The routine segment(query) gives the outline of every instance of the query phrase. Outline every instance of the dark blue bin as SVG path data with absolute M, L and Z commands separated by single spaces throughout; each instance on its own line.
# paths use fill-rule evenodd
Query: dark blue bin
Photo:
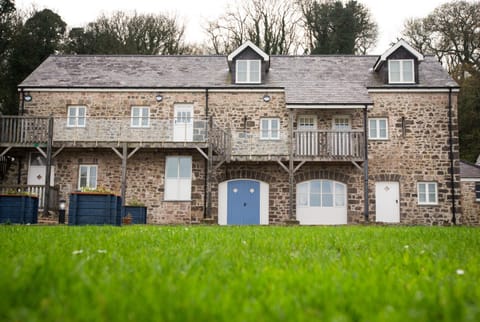
M 0 223 L 34 224 L 36 224 L 38 219 L 38 207 L 39 201 L 38 197 L 34 196 L 16 195 L 0 195 Z
M 147 208 L 142 206 L 125 206 L 124 212 L 124 216 L 126 216 L 130 215 L 132 219 L 132 224 L 146 224 L 147 220 Z
M 69 200 L 68 225 L 121 225 L 121 197 L 110 194 L 88 193 L 72 193 Z

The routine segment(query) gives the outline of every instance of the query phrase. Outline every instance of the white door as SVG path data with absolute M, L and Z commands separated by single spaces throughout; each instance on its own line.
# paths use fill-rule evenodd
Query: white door
M 399 223 L 400 221 L 400 215 L 399 192 L 399 182 L 376 182 L 375 187 L 376 213 L 376 222 Z
M 333 121 L 332 128 L 333 132 L 331 136 L 332 146 L 332 154 L 335 156 L 343 156 L 351 154 L 350 143 L 350 135 L 349 131 L 351 131 L 351 127 L 350 118 L 347 116 L 334 116 Z
M 174 122 L 174 130 L 173 139 L 174 141 L 189 142 L 193 141 L 193 105 L 189 104 L 176 104 L 174 110 L 175 115 Z
M 298 130 L 296 138 L 297 154 L 305 156 L 314 156 L 318 154 L 318 142 L 317 121 L 317 117 L 312 115 L 300 115 L 297 119 L 297 130 Z
M 45 185 L 46 171 L 46 159 L 39 153 L 31 153 L 30 158 L 28 173 L 27 180 L 27 185 Z M 51 172 L 50 185 L 53 186 L 54 184 L 54 166 L 51 166 Z

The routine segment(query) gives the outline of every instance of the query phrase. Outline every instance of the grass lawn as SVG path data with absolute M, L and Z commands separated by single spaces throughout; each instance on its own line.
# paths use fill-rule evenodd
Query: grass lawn
M 480 321 L 480 229 L 460 227 L 239 227 L 187 226 L 71 227 L 5 226 L 0 227 L 0 321 L 261 321 Z

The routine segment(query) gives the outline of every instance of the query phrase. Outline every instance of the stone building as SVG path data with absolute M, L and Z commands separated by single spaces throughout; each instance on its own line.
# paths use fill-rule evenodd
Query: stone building
M 461 200 L 463 212 L 462 216 L 463 218 L 462 223 L 470 225 L 480 225 L 480 164 L 474 164 L 464 161 L 460 161 L 461 189 L 462 193 Z
M 279 224 L 295 222 L 302 224 L 338 224 L 375 222 L 435 225 L 461 221 L 457 112 L 458 87 L 434 57 L 422 55 L 402 40 L 380 56 L 269 56 L 249 41 L 227 56 L 51 56 L 18 86 L 22 100 L 18 117 L 0 117 L 2 156 L 8 160 L 8 169 L 2 182 L 3 186 L 25 185 L 41 189 L 44 207 L 53 209 L 57 199 L 68 199 L 69 193 L 82 189 L 103 187 L 121 194 L 125 204 L 136 198 L 148 207 L 147 222 L 155 224 L 211 222 L 221 224 Z

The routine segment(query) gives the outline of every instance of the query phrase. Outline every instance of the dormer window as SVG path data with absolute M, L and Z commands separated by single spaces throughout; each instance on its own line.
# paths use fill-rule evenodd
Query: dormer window
M 236 82 L 239 83 L 257 83 L 257 84 L 261 82 L 261 60 L 236 60 Z
M 402 59 L 400 60 L 388 60 L 389 79 L 389 83 L 415 83 L 414 70 L 414 63 L 413 59 Z

